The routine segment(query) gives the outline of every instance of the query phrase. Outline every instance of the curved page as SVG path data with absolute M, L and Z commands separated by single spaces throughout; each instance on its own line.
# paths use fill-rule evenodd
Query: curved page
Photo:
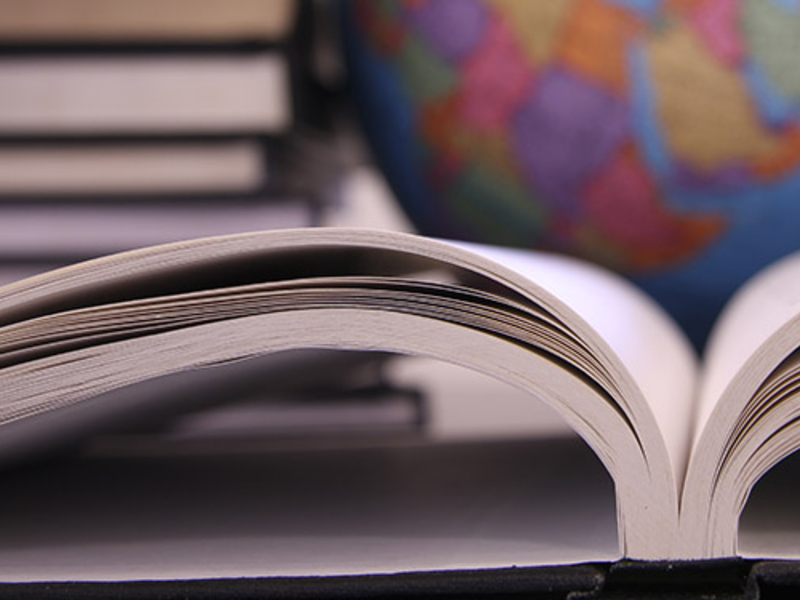
M 530 390 L 557 408 L 592 446 L 616 480 L 624 554 L 642 559 L 676 556 L 677 503 L 673 463 L 680 464 L 673 426 L 663 423 L 669 440 L 666 446 L 658 428 L 666 413 L 663 392 L 656 391 L 652 408 L 641 393 L 659 387 L 659 381 L 689 381 L 692 364 L 690 354 L 680 355 L 681 339 L 651 305 L 614 278 L 577 263 L 544 256 L 532 257 L 522 266 L 523 253 L 499 254 L 487 249 L 484 256 L 443 243 L 407 235 L 382 232 L 322 229 L 273 232 L 211 239 L 122 254 L 35 278 L 0 290 L 0 343 L 5 345 L 4 387 L 6 394 L 0 417 L 7 422 L 70 404 L 116 387 L 189 367 L 291 348 L 322 347 L 392 351 L 427 355 L 466 365 Z M 688 413 L 688 398 L 673 397 L 675 413 Z M 418 273 L 439 272 L 431 281 Z
M 580 333 L 588 339 L 593 339 L 603 351 L 621 362 L 624 369 L 616 376 L 625 377 L 627 371 L 646 400 L 648 408 L 655 417 L 659 431 L 667 444 L 673 469 L 678 482 L 682 481 L 689 455 L 691 423 L 697 368 L 695 354 L 683 334 L 656 304 L 635 287 L 615 275 L 586 263 L 565 257 L 487 246 L 457 243 L 482 255 L 536 283 L 551 294 L 588 324 L 590 328 Z M 643 416 L 642 422 L 635 422 L 638 427 L 648 427 L 647 416 Z M 631 405 L 630 410 L 635 414 L 637 407 Z M 631 398 L 639 395 L 631 390 Z M 563 310 L 557 306 L 553 310 Z
M 795 254 L 783 260 L 756 276 L 743 286 L 726 307 L 712 332 L 704 359 L 704 366 L 699 405 L 697 438 L 703 433 L 711 415 L 728 386 L 753 358 L 758 350 L 764 348 L 786 325 L 800 314 L 800 279 L 797 275 L 800 270 L 800 254 Z
M 800 327 L 800 255 L 792 255 L 747 282 L 728 304 L 714 329 L 710 340 L 701 383 L 699 409 L 693 451 L 685 488 L 683 528 L 696 556 L 730 556 L 736 553 L 736 538 L 739 515 L 752 486 L 765 471 L 798 446 L 798 435 L 789 425 L 795 417 L 798 403 L 797 394 L 798 362 L 796 356 Z

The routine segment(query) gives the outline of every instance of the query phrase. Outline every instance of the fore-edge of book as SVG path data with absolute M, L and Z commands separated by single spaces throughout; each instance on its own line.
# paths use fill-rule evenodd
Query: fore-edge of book
M 365 229 L 318 228 L 274 231 L 208 238 L 118 254 L 58 270 L 0 288 L 0 425 L 22 430 L 30 423 L 121 387 L 171 373 L 282 351 L 303 348 L 380 351 L 432 357 L 481 372 L 529 392 L 554 408 L 596 453 L 614 481 L 621 556 L 637 559 L 693 559 L 736 555 L 738 518 L 748 494 L 762 474 L 800 445 L 800 435 L 793 419 L 800 404 L 797 388 L 800 305 L 800 258 L 787 259 L 745 287 L 722 318 L 702 367 L 681 332 L 651 300 L 619 277 L 579 261 L 558 256 L 427 239 L 413 235 Z

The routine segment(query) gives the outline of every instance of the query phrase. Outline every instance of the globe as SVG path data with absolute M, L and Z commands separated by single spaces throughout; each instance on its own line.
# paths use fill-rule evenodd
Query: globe
M 666 307 L 700 346 L 722 305 L 745 279 L 777 258 L 800 247 L 800 2 L 793 0 L 363 0 L 345 5 L 343 33 L 354 100 L 377 161 L 405 210 L 423 234 L 566 252 L 609 266 L 636 282 Z

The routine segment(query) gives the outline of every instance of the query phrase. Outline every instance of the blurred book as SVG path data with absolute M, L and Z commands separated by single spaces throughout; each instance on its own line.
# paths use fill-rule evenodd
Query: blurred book
M 315 226 L 318 208 L 310 198 L 297 198 L 282 200 L 274 198 L 238 199 L 192 201 L 188 198 L 178 202 L 71 203 L 8 204 L 0 206 L 0 260 L 57 262 L 64 263 L 136 248 L 201 237 L 269 229 Z
M 42 55 L 23 56 L 9 55 L 0 58 L 0 132 L 6 135 L 144 135 L 230 133 L 253 133 L 268 134 L 287 131 L 292 123 L 289 75 L 285 58 L 279 52 L 262 52 L 183 54 L 177 53 L 116 56 L 104 53 L 96 56 Z
M 284 38 L 290 30 L 298 4 L 293 0 L 137 0 L 133 2 L 129 0 L 0 0 L 0 35 L 3 39 L 28 42 L 59 41 L 118 41 L 207 40 L 226 41 L 248 39 L 267 41 Z
M 319 225 L 320 204 L 337 172 L 334 152 L 311 122 L 321 114 L 310 67 L 313 32 L 310 4 L 293 0 L 0 0 L 0 260 L 10 269 L 58 265 L 124 250 L 187 239 L 265 229 Z
M 255 139 L 235 139 L 231 140 L 197 142 L 162 142 L 126 143 L 119 141 L 101 144 L 86 143 L 14 144 L 0 145 L 0 197 L 7 196 L 29 198 L 102 195 L 103 199 L 118 195 L 149 194 L 180 194 L 248 193 L 262 188 L 268 180 L 269 170 L 266 149 Z

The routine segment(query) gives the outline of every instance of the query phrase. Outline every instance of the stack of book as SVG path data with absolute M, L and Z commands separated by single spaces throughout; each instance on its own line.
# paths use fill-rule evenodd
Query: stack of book
M 217 234 L 314 224 L 316 208 L 309 194 L 286 190 L 276 172 L 277 155 L 313 111 L 305 92 L 306 54 L 310 37 L 304 15 L 309 6 L 287 0 L 0 0 L 0 261 L 18 271 L 18 264 L 59 264 L 131 248 Z

